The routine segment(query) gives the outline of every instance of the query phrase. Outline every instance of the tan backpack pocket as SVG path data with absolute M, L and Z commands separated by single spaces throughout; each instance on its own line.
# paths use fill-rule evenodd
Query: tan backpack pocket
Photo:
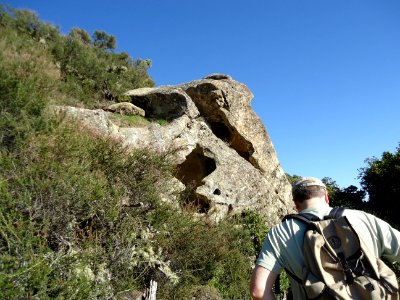
M 308 273 L 304 283 L 304 287 L 307 298 L 308 299 L 317 299 L 326 300 L 333 299 L 329 293 L 327 287 L 324 282 L 321 281 L 315 276 L 311 273 Z

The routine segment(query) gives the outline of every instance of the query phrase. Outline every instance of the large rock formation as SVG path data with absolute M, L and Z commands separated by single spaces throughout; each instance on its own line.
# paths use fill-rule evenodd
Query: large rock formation
M 174 184 L 175 189 L 189 189 L 187 201 L 192 202 L 199 207 L 199 212 L 207 214 L 216 221 L 231 213 L 236 213 L 248 208 L 259 211 L 268 218 L 270 224 L 278 222 L 281 216 L 292 211 L 293 206 L 290 199 L 290 186 L 279 163 L 273 146 L 264 126 L 250 105 L 253 95 L 245 85 L 234 80 L 229 75 L 213 74 L 203 79 L 175 86 L 165 86 L 128 91 L 126 95 L 130 97 L 132 104 L 143 109 L 147 118 L 168 120 L 168 124 L 163 126 L 153 122 L 139 126 L 131 127 L 119 126 L 110 120 L 110 112 L 67 107 L 58 107 L 54 110 L 65 112 L 67 116 L 73 116 L 89 127 L 103 134 L 118 138 L 128 147 L 137 148 L 150 148 L 162 151 L 176 149 L 177 180 Z

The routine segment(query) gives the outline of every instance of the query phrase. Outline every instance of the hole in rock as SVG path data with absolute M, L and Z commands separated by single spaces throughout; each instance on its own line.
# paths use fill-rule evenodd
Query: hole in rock
M 145 110 L 146 117 L 153 118 L 160 118 L 168 120 L 172 120 L 179 117 L 183 115 L 187 108 L 187 102 L 186 98 L 182 94 L 176 93 L 156 93 L 143 96 L 131 96 L 131 102 L 135 105 Z
M 225 124 L 221 121 L 222 122 L 213 121 L 215 122 L 209 122 L 210 127 L 212 131 L 218 138 L 222 140 L 228 144 L 230 148 L 234 149 L 239 155 L 245 159 L 250 162 L 250 157 L 254 152 L 252 145 L 247 141 L 235 130 L 230 128 Z
M 211 130 L 214 134 L 216 136 L 220 139 L 228 143 L 232 142 L 231 141 L 231 132 L 230 130 L 224 123 L 220 122 L 209 122 L 209 123 Z
M 250 158 L 254 152 L 254 149 L 251 143 L 244 138 L 230 123 L 222 109 L 218 103 L 219 102 L 226 102 L 226 98 L 218 101 L 218 97 L 224 98 L 224 93 L 214 93 L 219 89 L 211 84 L 207 83 L 191 87 L 186 90 L 187 93 L 192 99 L 196 105 L 200 113 L 206 120 L 215 136 L 224 141 L 242 157 L 251 163 L 254 167 L 258 168 L 257 164 L 253 162 Z
M 195 206 L 198 212 L 202 212 L 206 213 L 209 209 L 209 204 L 207 199 L 204 199 L 195 193 L 196 188 L 202 184 L 202 180 L 216 169 L 215 161 L 211 158 L 205 156 L 202 148 L 198 144 L 195 149 L 187 156 L 185 161 L 177 166 L 177 172 L 176 176 L 181 182 L 185 184 L 186 188 L 185 202 L 191 206 Z
M 202 213 L 207 214 L 210 208 L 210 204 L 208 200 L 209 199 L 204 198 L 199 195 L 196 194 L 195 190 L 188 188 L 186 188 L 185 193 L 184 203 L 189 210 L 191 211 L 195 211 L 198 213 Z
M 215 195 L 221 195 L 221 191 L 219 189 L 215 189 L 213 193 Z

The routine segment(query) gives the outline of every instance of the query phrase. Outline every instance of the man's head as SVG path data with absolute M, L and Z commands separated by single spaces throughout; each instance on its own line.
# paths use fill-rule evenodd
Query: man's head
M 325 184 L 320 180 L 316 178 L 312 177 L 304 177 L 292 184 L 292 192 L 293 200 L 295 203 L 298 210 L 314 205 L 315 200 L 313 203 L 309 203 L 309 199 L 316 199 L 316 198 L 325 200 L 326 203 L 330 203 L 327 195 L 326 188 Z

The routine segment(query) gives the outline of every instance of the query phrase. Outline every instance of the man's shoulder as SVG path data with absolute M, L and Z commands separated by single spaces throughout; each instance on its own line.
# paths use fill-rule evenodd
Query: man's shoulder
M 352 226 L 355 231 L 360 235 L 366 236 L 376 236 L 381 229 L 386 226 L 386 223 L 382 220 L 371 214 L 361 210 L 351 209 L 346 209 L 343 214 L 347 219 Z
M 290 214 L 283 217 L 280 222 L 274 225 L 269 232 L 270 234 L 287 237 L 300 231 L 304 230 L 307 225 L 304 221 L 301 221 L 301 219 L 296 217 L 299 214 Z
M 377 218 L 373 215 L 364 211 L 355 209 L 345 208 L 344 207 L 343 214 L 344 216 L 353 218 L 370 219 L 374 219 Z

